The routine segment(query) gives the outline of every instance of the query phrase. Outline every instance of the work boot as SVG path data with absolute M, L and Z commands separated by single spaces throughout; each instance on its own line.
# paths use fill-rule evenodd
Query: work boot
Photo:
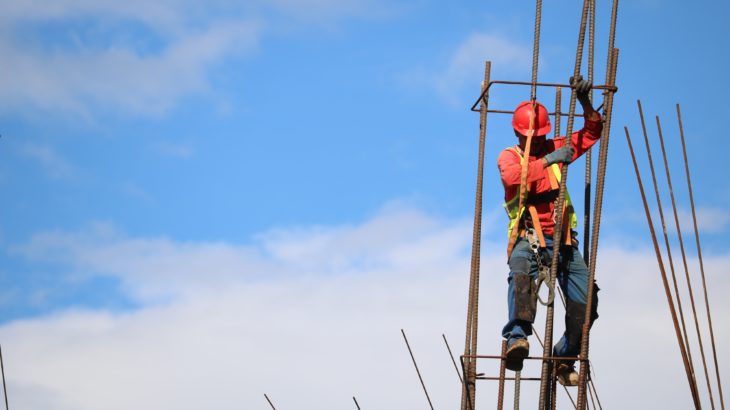
M 523 359 L 529 355 L 529 342 L 525 339 L 510 339 L 508 342 L 505 365 L 508 370 L 517 371 L 521 371 L 523 367 Z
M 579 382 L 579 375 L 575 368 L 573 364 L 563 363 L 558 363 L 556 370 L 556 375 L 559 382 L 564 386 L 570 387 L 571 386 L 577 386 Z

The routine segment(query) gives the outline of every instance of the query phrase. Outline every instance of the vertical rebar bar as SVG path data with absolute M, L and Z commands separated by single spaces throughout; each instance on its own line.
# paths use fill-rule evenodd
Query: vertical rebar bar
M 592 324 L 593 300 L 595 285 L 595 278 L 603 200 L 605 180 L 613 110 L 614 91 L 607 91 L 604 101 L 604 114 L 605 118 L 600 145 L 597 168 L 594 210 L 594 221 L 592 225 L 591 247 L 589 269 L 586 308 L 582 331 L 580 353 L 581 362 L 580 363 L 577 408 L 583 410 L 586 406 L 587 400 L 586 387 L 590 365 L 588 361 L 589 354 L 590 328 Z M 610 67 L 607 73 L 607 83 L 615 87 L 619 54 L 619 50 L 614 48 L 609 59 Z
M 514 410 L 519 410 L 520 406 L 521 383 L 521 371 L 516 371 L 515 374 L 514 397 L 514 407 L 513 405 Z
M 476 187 L 471 259 L 469 296 L 468 300 L 465 348 L 464 356 L 473 356 L 477 354 L 479 284 L 481 237 L 482 211 L 483 207 L 482 201 L 484 158 L 484 150 L 486 138 L 488 101 L 488 92 L 480 103 L 480 130 L 478 156 L 477 182 Z M 468 396 L 466 384 L 472 383 L 475 377 L 476 359 L 467 358 L 462 391 L 461 410 L 467 410 L 467 402 L 470 402 L 470 408 L 474 407 L 476 388 L 470 390 Z M 489 83 L 491 64 L 488 60 L 485 64 L 485 79 L 480 90 L 484 92 Z
M 539 49 L 541 26 L 541 14 L 542 0 L 536 0 L 536 8 L 534 28 L 533 49 L 532 72 L 531 101 L 535 101 L 537 97 L 536 98 L 538 71 Z
M 564 164 L 561 171 L 560 189 L 555 210 L 555 227 L 553 235 L 553 251 L 549 281 L 549 286 L 554 289 L 558 266 L 558 261 L 562 239 L 563 216 L 568 170 L 568 165 Z M 573 75 L 574 79 L 580 74 L 585 38 L 589 0 L 584 0 L 578 39 Z M 540 394 L 539 399 L 539 409 L 544 410 L 552 404 L 549 395 L 555 392 L 549 392 L 551 383 L 550 379 L 550 363 L 544 359 L 542 364 Z M 554 302 L 547 305 L 545 332 L 545 342 L 543 352 L 543 357 L 551 356 L 554 313 Z M 575 113 L 576 95 L 575 89 L 571 87 L 571 93 L 566 138 L 566 144 L 571 144 L 571 138 Z
M 589 237 L 591 218 L 590 219 L 591 206 L 590 202 L 591 198 L 592 164 L 592 154 L 593 150 L 589 149 L 585 154 L 585 167 L 584 190 L 584 220 L 583 251 L 583 257 L 587 265 L 590 259 L 589 251 L 590 241 Z M 595 0 L 591 0 L 589 7 L 589 17 L 590 15 L 589 32 L 588 63 L 588 81 L 593 83 L 594 77 L 594 61 L 595 39 L 595 27 L 596 19 Z M 591 103 L 593 103 L 593 90 L 591 90 L 589 96 Z
M 537 339 L 541 347 L 544 348 L 544 345 L 537 330 L 533 325 L 532 327 L 533 333 Z M 566 394 L 569 398 L 574 408 L 576 407 L 575 401 L 574 401 L 572 396 L 569 390 L 566 386 L 562 386 Z M 563 306 L 565 306 L 565 303 L 563 303 Z M 552 406 L 554 409 L 554 404 Z
M 599 157 L 596 181 L 596 195 L 594 209 L 594 219 L 590 241 L 590 252 L 586 258 L 589 262 L 589 275 L 586 312 L 581 341 L 581 362 L 580 367 L 577 406 L 578 410 L 583 410 L 586 405 L 586 392 L 587 374 L 590 370 L 589 362 L 587 362 L 589 350 L 589 336 L 593 296 L 596 261 L 601 214 L 602 210 L 603 190 L 610 132 L 614 92 L 608 92 L 604 100 L 605 114 L 605 124 L 599 152 Z M 606 84 L 615 85 L 618 62 L 618 51 L 615 47 L 615 34 L 618 11 L 618 0 L 613 0 L 609 33 L 606 68 Z M 583 239 L 588 241 L 587 237 Z
M 402 334 L 410 355 L 416 371 L 420 382 L 422 386 L 425 395 L 430 406 L 431 410 L 433 410 L 433 406 L 431 400 L 424 382 L 414 356 L 407 338 L 405 333 L 403 329 L 401 329 Z
M 712 323 L 704 269 L 695 210 L 692 187 L 689 168 L 680 107 L 678 103 L 676 107 L 684 160 L 685 166 L 686 176 L 689 193 L 697 249 L 700 267 L 706 311 L 710 333 L 712 349 L 718 389 L 720 395 L 721 407 L 724 410 L 724 399 L 721 384 L 715 343 L 714 334 Z
M 465 356 L 461 356 L 460 361 L 462 369 L 462 374 L 466 374 L 465 360 Z M 464 390 L 465 388 L 467 397 L 469 397 L 470 393 L 469 384 L 466 379 L 463 384 L 463 388 Z M 466 410 L 475 410 L 472 402 L 468 400 L 466 401 L 467 405 L 467 406 Z
M 665 168 L 668 187 L 670 195 L 675 223 L 683 264 L 694 321 L 702 362 L 710 400 L 711 408 L 714 410 L 715 408 L 714 400 L 708 372 L 702 337 L 700 331 L 693 290 L 690 278 L 681 230 L 678 216 L 677 209 L 666 151 L 659 117 L 657 115 L 656 119 L 658 132 Z M 688 353 L 692 353 L 688 343 Z M 692 359 L 690 354 L 688 358 Z
M 557 395 L 557 386 L 556 367 L 554 364 L 553 366 L 551 378 L 551 384 L 550 388 L 552 393 L 551 396 L 550 410 L 554 410 L 556 409 Z M 565 390 L 567 391 L 567 389 L 564 385 Z
M 593 392 L 589 387 L 588 391 L 591 401 L 592 404 L 594 409 L 598 409 L 598 406 L 597 408 L 596 403 L 594 397 Z
M 643 111 L 640 101 L 637 100 L 647 154 L 653 185 L 655 189 L 655 195 L 666 249 L 669 262 L 671 276 L 678 308 L 680 321 L 684 343 L 687 350 L 687 355 L 689 363 L 692 379 L 695 380 L 693 363 L 683 311 L 683 307 L 676 277 L 671 250 L 669 242 L 663 209 L 655 173 L 655 169 L 652 158 L 648 137 L 645 126 Z
M 555 111 L 554 109 L 555 114 L 554 121 L 555 124 L 554 129 L 554 137 L 556 138 L 560 136 L 562 111 L 561 113 L 562 99 L 562 87 L 556 87 L 555 106 Z
M 624 127 L 625 132 L 638 183 L 651 236 L 660 272 L 674 327 L 681 354 L 693 400 L 696 409 L 700 409 L 701 407 L 693 387 L 693 382 L 690 376 L 689 366 L 686 353 L 682 339 L 676 312 L 672 298 L 665 268 L 663 262 L 647 201 L 638 166 L 635 156 L 629 133 L 628 128 Z
M 501 344 L 501 354 L 502 358 L 500 362 L 499 378 L 497 410 L 503 410 L 504 395 L 505 377 L 505 373 L 506 365 L 505 367 L 506 346 L 506 342 L 504 339 Z

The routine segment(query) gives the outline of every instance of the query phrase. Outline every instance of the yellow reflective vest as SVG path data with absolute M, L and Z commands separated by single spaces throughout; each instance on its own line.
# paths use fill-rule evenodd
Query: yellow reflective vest
M 517 194 L 512 198 L 505 202 L 503 205 L 508 215 L 509 219 L 507 234 L 509 239 L 511 233 L 521 218 L 525 210 L 525 206 L 519 209 L 519 189 Z M 578 221 L 572 205 L 569 193 L 566 190 L 565 195 L 565 200 L 564 209 L 567 209 L 570 220 L 570 228 L 573 229 L 577 228 Z M 556 179 L 558 184 L 560 183 L 562 177 L 560 167 L 556 164 L 554 164 L 549 167 Z M 521 162 L 525 160 L 521 151 L 515 147 L 508 148 L 519 156 Z M 539 223 L 539 221 L 533 221 L 533 223 Z

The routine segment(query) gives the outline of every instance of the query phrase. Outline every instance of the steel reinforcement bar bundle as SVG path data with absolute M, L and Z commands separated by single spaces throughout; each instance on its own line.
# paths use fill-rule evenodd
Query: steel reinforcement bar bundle
M 675 225 L 685 276 L 685 284 L 677 280 L 672 253 L 653 161 L 641 102 L 637 101 L 649 167 L 655 192 L 657 209 L 660 219 L 672 284 L 671 288 L 667 276 L 666 265 L 659 246 L 653 220 L 650 211 L 628 128 L 624 127 L 627 140 L 629 146 L 651 236 L 673 324 L 693 403 L 696 409 L 702 409 L 702 399 L 709 400 L 710 408 L 715 409 L 717 404 L 724 410 L 724 400 L 720 377 L 714 334 L 698 228 L 680 107 L 676 105 L 679 135 L 683 152 L 684 165 L 693 221 L 697 254 L 699 262 L 707 326 L 706 330 L 700 327 L 692 285 L 677 208 L 660 118 L 656 116 L 657 133 L 661 148 L 667 183 L 671 200 Z M 695 333 L 695 337 L 688 331 L 681 297 L 680 287 L 686 284 L 684 290 L 689 296 Z M 693 338 L 696 342 L 700 353 L 705 383 L 698 383 L 690 342 Z M 708 368 L 703 339 L 703 335 L 709 336 L 715 373 L 714 377 L 717 389 L 713 391 L 713 381 Z M 719 404 L 715 400 L 715 393 L 719 398 Z

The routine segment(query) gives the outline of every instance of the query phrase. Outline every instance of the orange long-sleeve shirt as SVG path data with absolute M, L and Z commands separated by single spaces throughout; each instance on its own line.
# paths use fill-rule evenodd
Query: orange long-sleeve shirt
M 548 175 L 549 167 L 544 167 L 543 156 L 565 145 L 566 141 L 565 136 L 546 140 L 539 152 L 531 152 L 529 157 L 527 181 L 529 190 L 527 202 L 531 204 L 530 197 L 534 198 L 536 195 L 545 194 L 552 190 Z M 500 153 L 497 162 L 505 192 L 505 203 L 519 194 L 521 171 L 520 156 L 508 147 Z M 583 129 L 572 134 L 571 139 L 572 145 L 575 150 L 573 162 L 589 149 L 600 137 L 603 126 L 600 115 L 596 113 L 590 118 L 586 118 Z M 554 231 L 554 224 L 553 215 L 555 206 L 554 201 L 538 202 L 534 204 L 539 215 L 540 223 L 544 233 L 551 236 Z M 558 164 L 562 168 L 563 164 Z M 520 152 L 523 151 L 517 147 Z

